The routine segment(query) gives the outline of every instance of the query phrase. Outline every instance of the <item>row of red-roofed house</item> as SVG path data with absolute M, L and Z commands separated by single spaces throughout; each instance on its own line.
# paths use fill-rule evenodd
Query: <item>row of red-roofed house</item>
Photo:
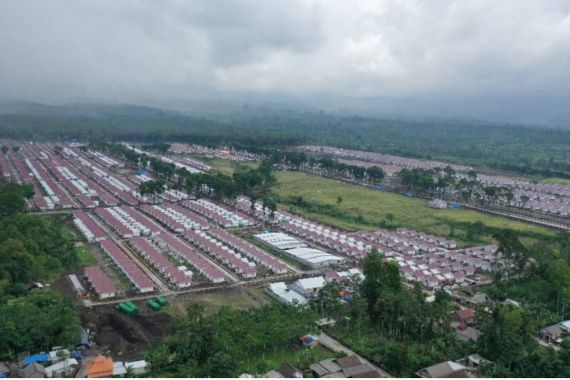
M 61 162 L 61 167 L 59 167 L 57 171 L 60 176 L 68 177 L 73 180 L 74 175 L 81 182 L 73 184 L 83 192 L 87 193 L 91 196 L 96 196 L 103 201 L 109 206 L 118 205 L 118 200 L 109 191 L 105 189 L 93 180 L 94 177 L 98 183 L 100 182 L 100 178 L 95 176 L 91 168 L 93 163 L 79 156 L 74 156 L 66 155 L 66 161 L 56 160 Z M 67 149 L 71 152 L 73 152 L 71 149 Z
M 179 233 L 192 229 L 205 229 L 209 228 L 210 224 L 207 220 L 192 212 L 177 205 L 172 204 L 156 205 L 145 205 L 140 206 L 140 209 L 173 231 Z
M 279 274 L 287 273 L 287 266 L 276 258 L 257 247 L 234 235 L 220 228 L 211 228 L 206 232 L 210 235 L 255 261 L 259 264 L 265 266 L 273 272 Z
M 0 175 L 1 175 L 6 178 L 11 178 L 11 176 L 10 167 L 8 162 L 5 158 L 1 157 L 0 158 Z
M 136 210 L 130 207 L 122 206 L 117 207 L 107 208 L 98 208 L 94 210 L 97 216 L 101 219 L 117 233 L 123 238 L 127 238 L 135 236 L 146 236 L 158 234 L 162 231 L 159 226 Z
M 192 277 L 187 275 L 187 274 L 174 266 L 152 242 L 142 237 L 132 237 L 129 241 L 134 250 L 142 257 L 177 289 L 180 289 L 190 287 L 192 282 Z
M 194 248 L 185 243 L 169 232 L 164 232 L 159 235 L 152 237 L 153 242 L 162 250 L 167 252 L 177 259 L 190 265 L 208 280 L 214 283 L 220 283 L 225 281 L 224 273 L 212 263 L 201 255 L 196 252 Z
M 134 186 L 120 180 L 115 177 L 99 166 L 93 163 L 89 163 L 90 172 L 86 172 L 86 174 L 99 183 L 106 189 L 117 196 L 122 201 L 127 204 L 133 206 L 137 205 L 140 200 L 136 197 L 140 197 Z
M 90 197 L 98 195 L 94 190 L 90 188 L 83 174 L 75 172 L 75 170 L 64 164 L 61 160 L 54 159 L 52 160 L 43 160 L 49 170 L 70 193 L 81 203 L 84 208 L 95 208 L 98 204 Z
M 107 239 L 107 233 L 88 216 L 83 210 L 77 210 L 73 212 L 75 226 L 79 229 L 82 234 L 90 243 L 99 241 Z
M 280 214 L 284 214 L 284 212 L 280 211 L 275 212 L 272 219 L 270 212 L 264 212 L 262 206 L 257 202 L 254 207 L 253 212 L 253 216 L 258 219 L 262 220 L 266 220 L 268 221 L 272 220 L 276 222 L 279 221 L 283 221 L 279 217 Z M 236 210 L 237 210 L 246 214 L 251 215 L 252 211 L 251 205 L 251 201 L 247 197 L 243 196 L 239 196 L 234 206 Z
M 420 241 L 424 241 L 433 244 L 435 244 L 439 247 L 447 249 L 453 249 L 457 248 L 457 242 L 454 240 L 436 236 L 417 231 L 404 228 L 399 228 L 395 231 L 398 236 L 402 236 Z
M 114 285 L 108 277 L 99 267 L 95 266 L 84 267 L 84 273 L 87 281 L 95 291 L 99 298 L 102 300 L 114 297 L 117 295 L 118 291 Z
M 35 178 L 40 184 L 46 196 L 44 198 L 47 204 L 47 208 L 50 209 L 57 207 L 62 208 L 73 208 L 74 205 L 72 201 L 62 189 L 59 184 L 52 180 L 52 175 L 49 174 L 40 161 L 33 161 L 29 159 L 25 159 L 25 163 Z
M 258 274 L 254 263 L 249 262 L 247 259 L 242 257 L 232 249 L 224 245 L 220 242 L 212 237 L 208 236 L 204 231 L 186 231 L 184 236 L 188 241 L 194 244 L 211 256 L 212 256 L 230 268 L 236 273 L 246 278 L 254 278 Z
M 215 203 L 209 200 L 201 199 L 196 200 L 189 200 L 182 202 L 182 205 L 212 220 L 223 227 L 236 227 L 253 225 L 254 221 L 246 215 Z
M 430 288 L 435 288 L 455 283 L 461 284 L 465 282 L 466 277 L 471 276 L 477 271 L 484 272 L 490 272 L 497 259 L 493 254 L 489 255 L 485 253 L 485 258 L 474 256 L 477 255 L 481 256 L 483 252 L 489 252 L 496 250 L 496 246 L 490 245 L 488 246 L 470 248 L 468 250 L 460 250 L 440 252 L 432 254 L 420 255 L 405 255 L 393 254 L 386 256 L 386 260 L 395 260 L 401 269 L 403 275 L 406 280 L 412 282 L 420 282 Z
M 76 157 L 68 156 L 68 163 L 80 173 L 84 176 L 83 178 L 88 188 L 92 190 L 95 195 L 100 199 L 108 206 L 115 206 L 119 204 L 118 199 L 114 196 L 106 189 L 101 186 L 93 180 L 94 177 L 97 182 L 101 180 L 97 177 L 96 177 L 91 168 L 94 164 L 86 159 L 77 155 Z M 68 150 L 72 151 L 71 149 Z
M 337 230 L 331 229 L 297 218 L 280 226 L 285 231 L 299 236 L 314 243 L 317 243 L 326 247 L 353 257 L 362 258 L 369 252 L 370 247 L 355 239 Z
M 395 251 L 402 254 L 430 253 L 440 251 L 446 249 L 446 248 L 438 246 L 438 244 L 433 241 L 429 241 L 425 239 L 421 239 L 416 236 L 408 234 L 400 234 L 396 232 L 384 230 L 373 231 L 375 232 L 365 231 L 361 231 L 353 233 L 352 236 L 357 237 L 372 244 L 374 246 L 382 250 Z M 448 243 L 447 246 L 455 246 L 455 244 Z M 440 241 L 448 241 L 443 239 Z
M 17 172 L 21 182 L 25 184 L 32 183 L 34 180 L 34 178 L 28 167 L 23 159 L 17 158 L 19 159 L 13 159 L 13 161 L 12 161 Z
M 100 241 L 101 248 L 111 259 L 140 293 L 146 293 L 154 291 L 155 288 L 153 283 L 149 277 L 136 265 L 134 261 L 130 258 L 113 242 L 109 240 Z

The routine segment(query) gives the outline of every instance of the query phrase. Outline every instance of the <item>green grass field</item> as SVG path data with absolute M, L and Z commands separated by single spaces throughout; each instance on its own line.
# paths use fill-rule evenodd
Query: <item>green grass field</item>
M 96 265 L 96 261 L 91 252 L 88 246 L 82 244 L 76 247 L 76 250 L 78 258 L 78 266 L 81 267 L 91 266 L 92 265 Z
M 539 183 L 550 184 L 557 184 L 570 185 L 570 179 L 560 178 L 547 178 L 539 180 Z
M 209 158 L 203 155 L 192 155 L 192 157 L 205 163 L 206 164 L 211 166 L 223 174 L 232 175 L 236 170 L 254 169 L 258 167 L 259 163 L 255 162 L 241 163 L 234 162 L 229 160 L 218 158 Z
M 405 227 L 441 236 L 450 236 L 452 225 L 454 230 L 453 237 L 460 242 L 467 243 L 465 224 L 480 221 L 491 228 L 509 228 L 531 236 L 549 237 L 554 236 L 553 232 L 543 228 L 499 217 L 492 216 L 465 209 L 432 209 L 427 206 L 427 201 L 423 199 L 407 197 L 397 194 L 378 191 L 344 182 L 298 172 L 279 172 L 275 174 L 279 182 L 273 190 L 282 197 L 295 196 L 302 196 L 305 200 L 325 204 L 335 204 L 338 209 L 348 212 L 356 218 L 360 214 L 367 222 L 362 224 L 326 215 L 305 213 L 303 209 L 293 207 L 292 211 L 305 215 L 330 225 L 349 230 L 364 229 L 377 229 L 389 213 L 394 216 L 393 225 Z M 289 210 L 292 206 L 282 204 L 281 208 Z M 337 200 L 338 196 L 342 197 L 342 202 L 338 205 Z

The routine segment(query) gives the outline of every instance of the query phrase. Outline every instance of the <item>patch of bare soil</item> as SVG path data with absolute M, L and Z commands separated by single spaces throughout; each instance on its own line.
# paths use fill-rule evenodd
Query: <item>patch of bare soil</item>
M 154 342 L 161 338 L 166 336 L 172 332 L 174 323 L 174 319 L 169 315 L 164 313 L 141 313 L 137 315 L 129 316 L 118 311 L 112 306 L 107 307 L 99 307 L 95 309 L 85 309 L 81 311 L 81 318 L 85 327 L 89 328 L 96 333 L 95 338 L 95 342 L 101 349 L 110 351 L 113 357 L 117 359 L 128 360 L 140 358 L 142 353 Z

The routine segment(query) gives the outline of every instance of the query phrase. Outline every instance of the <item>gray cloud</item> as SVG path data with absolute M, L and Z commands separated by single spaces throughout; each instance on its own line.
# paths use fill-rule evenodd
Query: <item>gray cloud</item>
M 168 97 L 189 93 L 224 92 L 267 92 L 292 94 L 333 93 L 352 96 L 465 96 L 560 96 L 570 94 L 570 5 L 569 1 L 507 0 L 439 0 L 427 1 L 369 0 L 347 1 L 336 0 L 240 1 L 220 0 L 174 1 L 116 1 L 112 0 L 50 1 L 5 0 L 0 3 L 0 91 L 3 96 L 36 100 L 88 98 L 131 99 L 137 96 Z

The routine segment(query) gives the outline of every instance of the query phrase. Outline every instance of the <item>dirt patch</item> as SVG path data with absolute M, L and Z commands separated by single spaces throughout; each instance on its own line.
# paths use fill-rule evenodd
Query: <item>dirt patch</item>
M 177 308 L 185 313 L 185 309 L 188 304 L 192 302 L 196 302 L 202 304 L 205 308 L 207 313 L 214 313 L 219 310 L 222 306 L 230 306 L 237 309 L 245 309 L 263 306 L 269 302 L 268 296 L 264 293 L 263 289 L 247 287 L 238 288 L 224 289 L 219 291 L 200 294 L 192 294 L 184 297 L 180 297 L 176 302 Z
M 113 307 L 99 307 L 95 309 L 85 309 L 81 311 L 81 318 L 84 326 L 95 332 L 95 343 L 103 350 L 109 350 L 114 358 L 124 360 L 140 358 L 142 353 L 153 343 L 173 332 L 174 318 L 168 314 L 162 313 L 147 313 L 143 311 L 138 315 L 128 316 L 118 311 Z

